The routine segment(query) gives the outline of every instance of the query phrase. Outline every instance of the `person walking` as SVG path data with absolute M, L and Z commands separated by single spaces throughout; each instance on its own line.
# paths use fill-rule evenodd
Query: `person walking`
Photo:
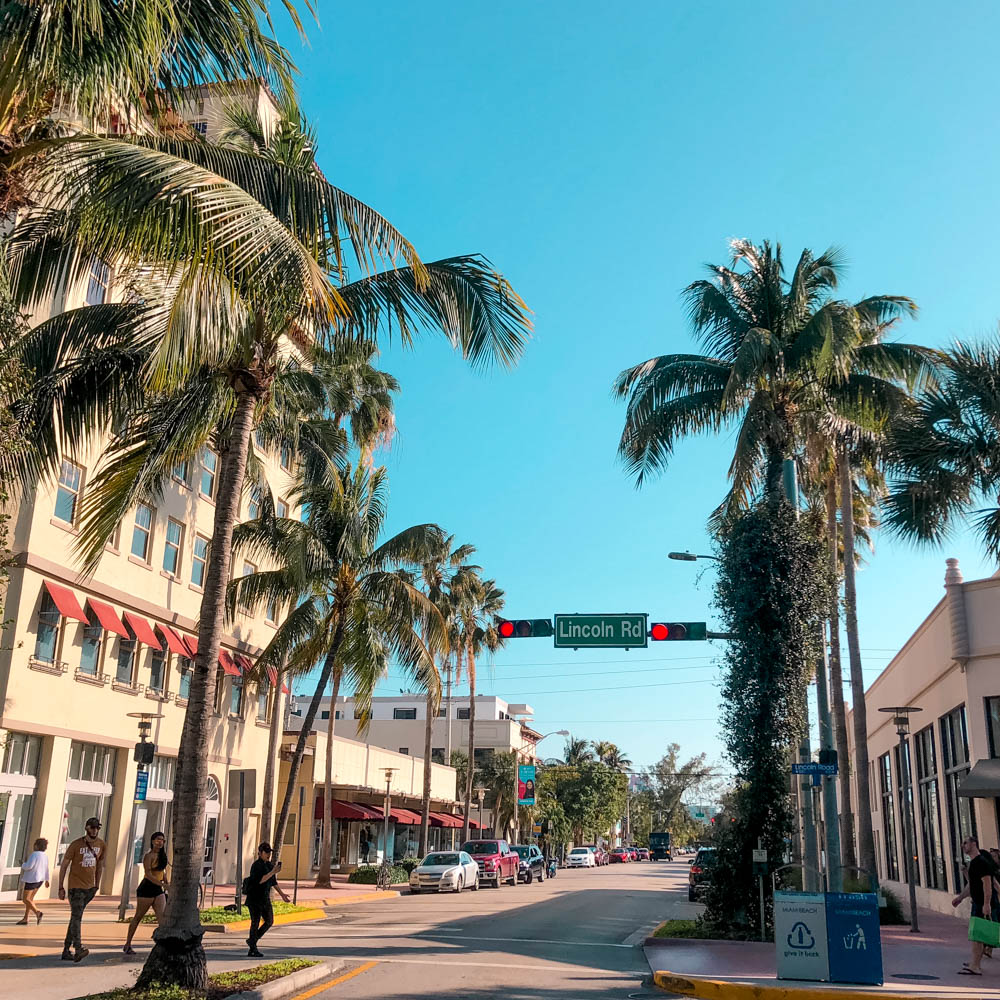
M 361 828 L 359 846 L 360 848 L 361 862 L 367 864 L 369 860 L 370 842 L 370 834 L 367 828 Z
M 39 838 L 34 843 L 32 852 L 27 859 L 21 866 L 21 880 L 23 884 L 23 893 L 22 900 L 25 910 L 23 920 L 17 921 L 18 925 L 28 925 L 30 914 L 34 913 L 36 920 L 36 925 L 41 923 L 44 914 L 33 902 L 36 893 L 43 883 L 48 888 L 50 884 L 50 873 L 48 857 L 46 853 L 48 842 L 45 838 Z
M 71 913 L 61 958 L 79 963 L 90 951 L 82 946 L 81 935 L 82 918 L 86 907 L 94 897 L 102 880 L 107 850 L 105 842 L 99 838 L 101 823 L 97 817 L 92 817 L 85 822 L 85 836 L 76 839 L 68 846 L 59 870 L 58 893 L 60 899 L 65 900 L 68 894 L 63 882 L 68 882 L 68 891 Z
M 258 846 L 258 857 L 251 867 L 247 882 L 246 904 L 250 913 L 251 923 L 250 934 L 246 941 L 249 946 L 248 957 L 263 957 L 257 946 L 260 939 L 273 926 L 274 918 L 270 895 L 273 887 L 287 904 L 290 900 L 277 883 L 276 876 L 281 867 L 281 861 L 272 863 L 272 849 L 270 843 L 264 842 Z
M 126 955 L 135 954 L 131 942 L 140 922 L 151 906 L 159 924 L 166 906 L 166 891 L 168 887 L 167 871 L 169 866 L 165 846 L 165 834 L 159 831 L 152 834 L 150 841 L 150 848 L 143 858 L 144 876 L 136 890 L 136 911 L 130 923 L 123 951 Z
M 952 900 L 953 907 L 957 907 L 965 897 L 971 897 L 972 905 L 971 916 L 990 920 L 992 911 L 993 878 L 994 870 L 992 860 L 984 853 L 980 851 L 977 838 L 970 835 L 963 841 L 962 850 L 970 859 L 968 867 L 968 881 L 964 890 Z M 985 945 L 977 941 L 971 941 L 971 962 L 964 963 L 959 975 L 982 976 L 981 964 L 984 953 Z

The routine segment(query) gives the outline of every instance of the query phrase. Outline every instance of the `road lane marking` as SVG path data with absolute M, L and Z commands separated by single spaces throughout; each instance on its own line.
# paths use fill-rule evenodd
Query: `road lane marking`
M 469 941 L 481 941 L 550 944 L 554 944 L 579 947 L 631 948 L 629 944 L 616 943 L 532 938 L 479 936 L 467 935 L 461 932 L 441 931 L 427 931 L 424 936 L 454 936 Z
M 379 963 L 375 961 L 369 961 L 351 971 L 308 990 L 293 997 L 292 1000 L 307 1000 L 318 995 L 328 989 L 354 978 L 372 968 Z

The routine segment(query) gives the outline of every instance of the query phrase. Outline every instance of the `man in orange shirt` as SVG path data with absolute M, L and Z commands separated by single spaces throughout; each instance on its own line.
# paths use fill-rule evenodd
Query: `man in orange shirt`
M 89 950 L 83 947 L 81 941 L 81 923 L 85 908 L 94 897 L 101 882 L 106 858 L 107 845 L 98 835 L 102 825 L 97 817 L 92 817 L 85 822 L 86 834 L 69 844 L 60 867 L 58 883 L 60 899 L 65 899 L 67 894 L 63 885 L 69 871 L 68 888 L 71 915 L 61 959 L 79 962 L 89 954 Z M 70 952 L 71 945 L 75 950 L 75 954 Z

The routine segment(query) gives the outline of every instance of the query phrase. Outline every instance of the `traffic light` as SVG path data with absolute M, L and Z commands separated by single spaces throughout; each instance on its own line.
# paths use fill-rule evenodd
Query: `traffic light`
M 497 624 L 499 635 L 504 639 L 514 638 L 553 637 L 553 626 L 550 619 L 533 619 L 531 620 L 499 620 Z
M 707 636 L 706 622 L 676 622 L 672 623 L 656 622 L 651 625 L 649 635 L 652 640 L 659 641 L 705 640 Z

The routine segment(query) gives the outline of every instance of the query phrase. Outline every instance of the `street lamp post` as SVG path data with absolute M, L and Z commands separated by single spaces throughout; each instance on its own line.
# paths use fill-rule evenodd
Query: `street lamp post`
M 906 860 L 906 873 L 909 891 L 911 933 L 919 933 L 914 870 L 914 856 L 916 848 L 914 835 L 912 811 L 910 804 L 912 797 L 911 773 L 907 739 L 909 732 L 909 715 L 923 711 L 920 707 L 904 706 L 880 707 L 880 712 L 892 715 L 899 741 L 899 761 L 901 792 L 901 807 L 904 812 L 903 834 L 904 838 L 903 852 Z
M 514 839 L 517 843 L 519 828 L 518 824 L 519 776 L 519 765 L 520 753 L 529 746 L 536 746 L 549 736 L 556 735 L 566 736 L 570 735 L 568 730 L 562 729 L 542 735 L 534 744 L 529 742 L 524 744 L 515 751 L 514 784 Z
M 153 719 L 162 718 L 162 714 L 154 713 L 132 712 L 126 716 L 138 719 L 139 742 L 134 748 L 134 758 L 138 764 L 132 810 L 129 828 L 129 839 L 127 848 L 125 868 L 118 914 L 119 921 L 124 921 L 129 906 L 132 872 L 134 865 L 134 848 L 136 836 L 137 807 L 146 801 L 147 778 L 146 765 L 151 763 L 155 754 L 155 744 L 148 742 Z
M 478 801 L 479 809 L 479 822 L 480 832 L 483 828 L 483 807 L 486 791 L 484 787 L 480 786 L 475 789 L 475 793 Z M 483 836 L 481 832 L 479 836 Z
M 392 777 L 397 768 L 385 767 L 384 771 L 386 779 L 386 787 L 384 805 L 383 844 L 383 863 L 389 863 L 388 842 L 388 837 L 389 821 L 391 805 L 391 785 Z

